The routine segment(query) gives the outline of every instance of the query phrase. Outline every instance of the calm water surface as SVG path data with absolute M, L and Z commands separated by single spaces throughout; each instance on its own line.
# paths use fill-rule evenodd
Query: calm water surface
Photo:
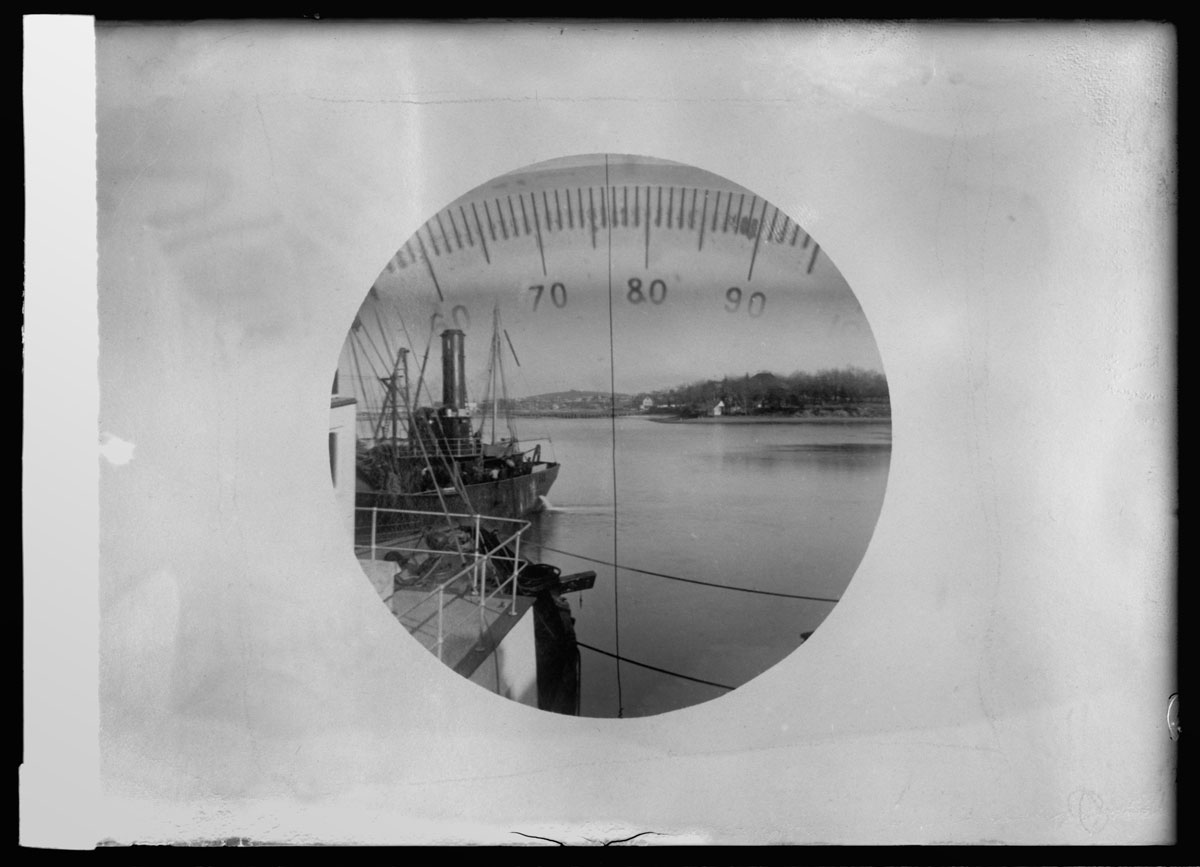
M 888 423 L 662 424 L 643 417 L 617 418 L 615 444 L 611 419 L 523 419 L 517 427 L 523 441 L 546 437 L 542 452 L 563 464 L 546 511 L 533 517 L 530 539 L 556 548 L 627 567 L 734 586 L 836 599 L 842 594 L 866 550 L 883 501 L 890 459 L 891 429 Z M 817 629 L 833 604 L 744 593 L 684 583 L 588 562 L 561 553 L 533 549 L 532 555 L 569 573 L 596 570 L 596 587 L 570 596 L 579 641 L 613 653 L 618 645 L 614 612 L 619 604 L 619 644 L 622 657 L 735 688 L 764 671 L 800 646 L 802 633 Z M 582 715 L 604 717 L 650 715 L 689 706 L 727 694 L 725 690 L 621 663 L 619 701 L 616 661 L 582 647 Z

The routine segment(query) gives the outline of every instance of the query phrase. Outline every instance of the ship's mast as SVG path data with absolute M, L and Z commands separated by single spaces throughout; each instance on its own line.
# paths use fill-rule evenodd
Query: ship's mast
M 492 433 L 491 442 L 496 443 L 496 433 L 499 392 L 497 388 L 497 375 L 500 362 L 499 341 L 499 315 L 498 304 L 494 308 L 494 316 L 492 344 L 491 351 L 492 355 L 491 360 L 492 382 L 491 386 L 492 396 Z
M 394 368 L 389 376 L 382 379 L 387 388 L 387 396 L 386 400 L 390 405 L 391 427 L 390 440 L 394 450 L 398 443 L 399 419 L 399 402 L 397 392 L 398 380 L 403 379 L 404 389 L 405 408 L 409 405 L 409 387 L 407 367 L 407 349 L 399 348 Z

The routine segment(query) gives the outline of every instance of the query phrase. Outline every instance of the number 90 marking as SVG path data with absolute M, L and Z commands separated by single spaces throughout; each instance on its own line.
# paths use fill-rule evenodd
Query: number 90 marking
M 747 314 L 754 318 L 761 316 L 764 310 L 766 298 L 762 292 L 754 292 L 749 297 L 746 303 Z M 739 287 L 731 287 L 725 292 L 726 302 L 725 309 L 731 313 L 736 313 L 741 309 L 743 293 Z

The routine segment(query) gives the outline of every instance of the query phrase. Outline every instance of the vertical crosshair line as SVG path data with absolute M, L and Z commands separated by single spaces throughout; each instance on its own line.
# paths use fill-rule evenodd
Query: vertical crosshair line
M 612 441 L 613 515 L 613 553 L 614 635 L 616 676 L 618 699 L 618 718 L 623 718 L 623 698 L 620 665 L 619 620 L 619 602 L 618 551 L 616 431 L 615 393 L 615 349 L 613 309 L 612 254 L 612 223 L 610 219 L 607 232 L 609 321 L 610 331 L 610 410 Z M 605 154 L 605 190 L 610 189 L 608 154 Z

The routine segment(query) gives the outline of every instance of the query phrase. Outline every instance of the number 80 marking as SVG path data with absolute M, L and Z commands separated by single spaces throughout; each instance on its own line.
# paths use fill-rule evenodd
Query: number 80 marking
M 751 317 L 756 318 L 762 315 L 765 305 L 766 298 L 762 292 L 754 292 L 749 297 L 746 304 L 747 312 Z M 730 287 L 725 294 L 727 301 L 725 308 L 729 313 L 736 313 L 741 308 L 743 293 L 739 287 Z
M 648 291 L 643 291 L 643 285 L 641 279 L 635 277 L 628 280 L 629 291 L 626 299 L 635 304 L 640 304 L 647 300 L 654 305 L 661 305 L 667 296 L 667 285 L 662 279 L 655 279 L 651 281 Z

